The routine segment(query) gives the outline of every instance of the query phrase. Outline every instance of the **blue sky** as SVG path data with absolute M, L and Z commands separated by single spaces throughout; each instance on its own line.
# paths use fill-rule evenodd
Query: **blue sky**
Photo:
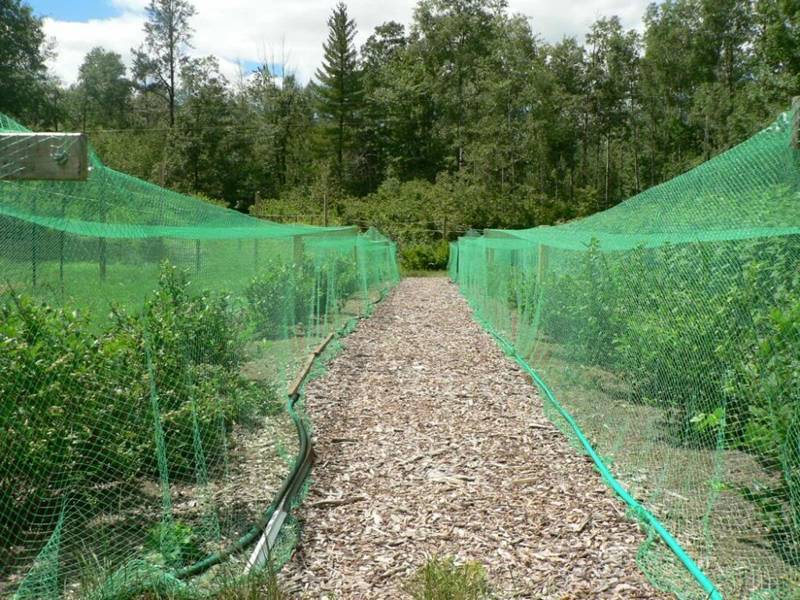
M 282 65 L 302 81 L 312 78 L 322 59 L 322 45 L 327 33 L 326 21 L 337 0 L 191 0 L 197 11 L 191 23 L 194 30 L 192 56 L 214 55 L 219 59 L 223 73 L 233 81 L 259 64 Z M 26 0 L 43 19 L 45 32 L 55 43 L 56 56 L 50 63 L 51 70 L 67 85 L 76 80 L 79 67 L 86 53 L 96 46 L 117 52 L 129 63 L 132 49 L 141 45 L 147 0 Z M 510 11 L 530 18 L 533 28 L 545 41 L 556 42 L 566 35 L 582 38 L 593 21 L 602 16 L 618 15 L 625 27 L 640 28 L 642 14 L 651 0 L 570 0 L 563 2 L 548 0 L 509 0 Z M 391 20 L 409 24 L 417 0 L 346 0 L 351 15 L 357 24 L 356 44 L 360 46 L 378 24 Z
M 86 21 L 90 19 L 103 19 L 120 15 L 123 11 L 107 0 L 80 0 L 76 1 L 54 0 L 28 0 L 28 4 L 32 7 L 37 15 L 51 17 L 58 20 L 81 21 Z

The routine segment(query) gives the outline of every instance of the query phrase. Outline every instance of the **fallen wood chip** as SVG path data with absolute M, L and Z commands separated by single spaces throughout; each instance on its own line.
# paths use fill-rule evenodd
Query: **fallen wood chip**
M 317 501 L 308 504 L 308 508 L 327 508 L 351 504 L 368 500 L 367 496 L 356 496 L 358 497 L 338 498 L 330 498 Z

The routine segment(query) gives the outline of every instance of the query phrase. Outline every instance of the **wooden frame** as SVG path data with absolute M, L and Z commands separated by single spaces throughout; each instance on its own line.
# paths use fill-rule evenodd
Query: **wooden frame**
M 75 133 L 48 133 L 15 132 L 11 133 L 0 133 L 0 179 L 27 180 L 86 180 L 88 176 L 88 143 L 85 134 Z

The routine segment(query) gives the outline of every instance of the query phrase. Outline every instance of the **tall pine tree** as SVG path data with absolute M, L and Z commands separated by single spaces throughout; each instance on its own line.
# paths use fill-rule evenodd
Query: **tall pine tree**
M 323 45 L 324 55 L 322 67 L 317 70 L 315 88 L 318 113 L 325 126 L 333 147 L 335 175 L 339 186 L 344 186 L 346 156 L 350 147 L 363 94 L 354 41 L 356 30 L 355 22 L 348 17 L 346 4 L 340 2 L 335 8 L 328 21 L 329 32 L 327 40 Z
M 168 106 L 170 127 L 175 126 L 176 100 L 178 88 L 178 77 L 181 69 L 187 62 L 186 50 L 190 45 L 192 33 L 189 21 L 195 14 L 195 7 L 186 0 L 150 0 L 147 10 L 147 20 L 144 26 L 145 41 L 141 48 L 133 51 L 134 59 L 134 75 L 143 83 L 141 87 L 146 91 L 151 91 L 164 98 Z

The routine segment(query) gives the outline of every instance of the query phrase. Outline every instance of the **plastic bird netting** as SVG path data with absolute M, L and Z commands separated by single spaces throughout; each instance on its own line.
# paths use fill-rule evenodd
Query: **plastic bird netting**
M 398 278 L 394 244 L 373 231 L 361 234 L 355 229 L 279 225 L 259 220 L 115 172 L 91 155 L 88 181 L 0 181 L 0 598 L 123 598 L 146 592 L 210 594 L 240 576 L 275 496 L 295 464 L 299 441 L 295 426 L 286 409 L 288 383 L 295 379 L 312 351 L 331 333 L 353 325 Z M 290 526 L 271 553 L 273 567 L 286 559 L 293 545 Z M 0 131 L 24 131 L 18 124 L 0 115 Z
M 546 409 L 573 441 L 596 461 L 599 470 L 650 534 L 637 557 L 641 568 L 656 586 L 684 598 L 800 598 L 800 155 L 792 139 L 797 120 L 791 111 L 744 143 L 685 174 L 599 214 L 562 225 L 517 231 L 487 230 L 482 237 L 462 238 L 452 245 L 450 271 L 482 322 L 530 373 L 547 398 Z

